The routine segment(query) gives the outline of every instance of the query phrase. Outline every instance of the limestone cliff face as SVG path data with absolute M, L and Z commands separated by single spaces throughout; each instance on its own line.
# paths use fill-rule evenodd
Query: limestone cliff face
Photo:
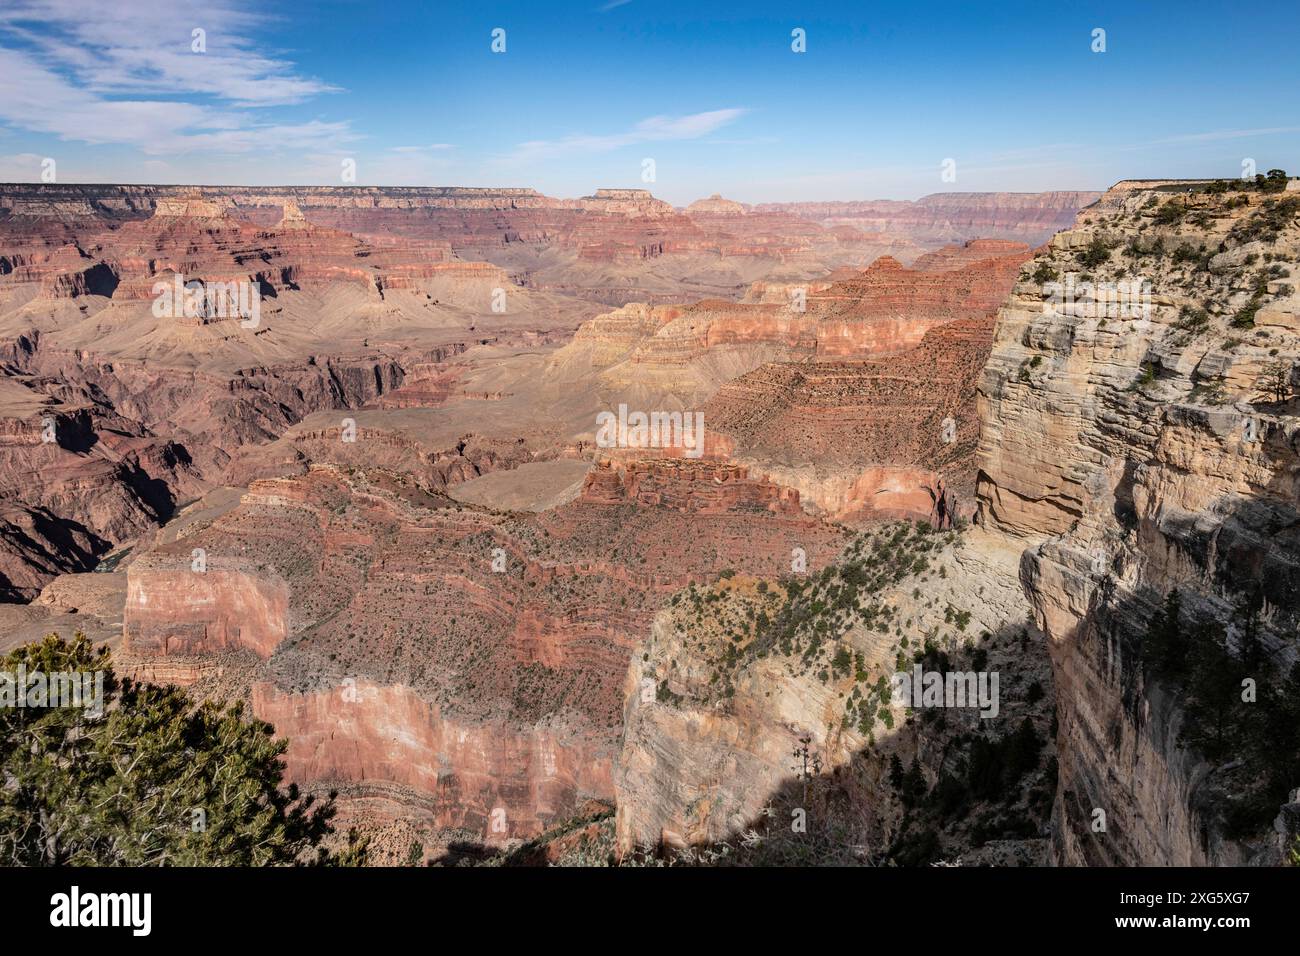
M 1248 616 L 1239 610 L 1247 597 L 1259 608 L 1263 663 L 1247 672 L 1259 681 L 1261 702 L 1293 662 L 1299 550 L 1295 538 L 1300 427 L 1292 394 L 1300 348 L 1300 300 L 1292 289 L 1300 238 L 1296 199 L 1285 195 L 1191 184 L 1120 184 L 1057 236 L 1026 270 L 999 316 L 993 351 L 980 384 L 980 508 L 985 527 L 1026 546 L 1019 573 L 1039 626 L 1048 635 L 1059 699 L 1060 783 L 1055 812 L 1054 854 L 1061 864 L 1230 864 L 1277 858 L 1268 826 L 1229 839 L 1222 803 L 1253 789 L 1248 758 L 1206 760 L 1186 740 L 1186 691 L 1152 678 L 1144 633 L 1163 597 L 1174 588 L 1182 595 L 1183 622 L 1210 621 L 1226 628 L 1228 651 L 1242 657 Z M 1140 278 L 1150 281 L 1150 300 L 1124 305 L 1122 290 Z M 1229 719 L 1243 725 L 1254 718 L 1250 703 L 1236 701 Z M 1079 294 L 1065 302 L 1072 278 Z

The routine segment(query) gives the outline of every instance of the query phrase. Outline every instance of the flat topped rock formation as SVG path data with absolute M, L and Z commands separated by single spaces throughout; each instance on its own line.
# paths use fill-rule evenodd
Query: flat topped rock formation
M 222 219 L 233 204 L 226 198 L 206 198 L 197 193 L 180 196 L 159 198 L 154 208 L 154 218 Z
M 675 211 L 671 205 L 654 197 L 649 190 L 624 188 L 600 188 L 592 195 L 576 200 L 579 209 L 630 216 L 646 217 L 674 215 Z
M 723 198 L 720 194 L 716 193 L 707 198 L 695 201 L 686 207 L 685 211 L 688 216 L 703 215 L 741 216 L 746 214 L 748 210 L 744 204 Z

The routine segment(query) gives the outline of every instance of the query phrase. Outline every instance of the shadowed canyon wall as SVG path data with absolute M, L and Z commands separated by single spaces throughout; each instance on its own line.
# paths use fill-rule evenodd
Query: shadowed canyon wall
M 1054 835 L 1054 855 L 1063 864 L 1228 865 L 1279 856 L 1269 825 L 1288 788 L 1261 796 L 1263 816 L 1230 838 L 1232 809 L 1261 785 L 1249 736 L 1235 743 L 1230 757 L 1207 758 L 1187 738 L 1190 708 L 1207 691 L 1170 685 L 1153 673 L 1148 624 L 1171 589 L 1182 594 L 1182 632 L 1202 619 L 1219 625 L 1231 659 L 1244 659 L 1247 628 L 1259 627 L 1264 653 L 1246 674 L 1259 683 L 1259 701 L 1245 702 L 1240 684 L 1228 691 L 1232 722 L 1258 735 L 1255 714 L 1271 704 L 1295 657 L 1297 460 L 1293 384 L 1300 339 L 1300 304 L 1291 281 L 1300 233 L 1295 198 L 1245 189 L 1205 190 L 1205 184 L 1120 183 L 1049 244 L 1032 265 L 1041 281 L 1019 283 L 999 316 L 993 353 L 980 384 L 980 506 L 986 528 L 1025 542 L 1020 578 L 1051 650 L 1060 702 L 1060 780 Z M 1103 288 L 1138 276 L 1150 282 L 1149 308 L 1125 312 Z M 1095 283 L 1072 304 L 1053 301 L 1044 284 L 1070 276 Z M 1242 600 L 1255 600 L 1265 611 L 1254 625 Z M 1290 788 L 1300 782 L 1293 762 Z

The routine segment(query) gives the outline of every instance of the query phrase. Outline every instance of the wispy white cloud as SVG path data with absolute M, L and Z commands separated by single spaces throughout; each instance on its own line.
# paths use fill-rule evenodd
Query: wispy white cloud
M 8 0 L 0 12 L 0 30 L 39 52 L 42 61 L 70 74 L 78 84 L 90 92 L 115 95 L 176 94 L 202 94 L 242 106 L 290 105 L 338 88 L 325 82 L 297 75 L 293 63 L 259 51 L 252 37 L 269 19 L 226 0 L 138 0 L 113 6 L 111 11 L 95 0 Z M 202 31 L 203 52 L 195 52 L 194 30 Z
M 115 6 L 110 16 L 93 0 L 8 0 L 0 12 L 0 120 L 20 129 L 91 144 L 129 144 L 149 154 L 210 150 L 233 153 L 301 148 L 335 149 L 357 138 L 347 122 L 275 123 L 264 118 L 262 108 L 297 103 L 337 88 L 296 73 L 291 63 L 259 51 L 251 37 L 266 20 L 226 0 L 139 0 Z M 201 30 L 205 52 L 195 52 L 193 30 Z
M 421 146 L 398 146 L 371 153 L 363 150 L 354 157 L 359 182 L 376 185 L 396 185 L 407 186 L 440 184 L 448 181 L 448 175 L 458 179 L 461 172 L 455 146 L 451 144 L 437 143 Z M 312 181 L 330 184 L 338 182 L 339 156 L 316 156 L 304 170 Z
M 1295 133 L 1300 131 L 1300 126 L 1219 130 L 1177 135 L 1119 147 L 1124 150 L 1137 150 L 1166 145 L 1205 143 Z
M 555 140 L 535 140 L 522 143 L 507 157 L 508 161 L 521 163 L 538 161 L 574 154 L 607 152 L 627 146 L 650 142 L 697 139 L 733 122 L 749 111 L 743 108 L 728 108 L 675 117 L 657 116 L 641 120 L 630 129 L 619 133 L 601 135 L 583 134 L 574 135 Z
M 598 12 L 605 13 L 626 5 L 632 2 L 632 0 L 608 0 L 610 1 L 597 8 Z
M 1214 131 L 1183 135 L 1155 141 L 1159 143 L 1168 143 L 1192 141 L 1214 141 L 1261 136 L 1300 132 L 1300 126 L 1291 126 L 1287 127 L 1279 127 Z

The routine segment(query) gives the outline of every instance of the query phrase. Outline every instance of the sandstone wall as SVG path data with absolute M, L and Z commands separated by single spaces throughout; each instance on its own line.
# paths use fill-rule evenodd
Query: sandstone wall
M 289 778 L 319 786 L 342 785 L 353 799 L 364 794 L 369 783 L 400 788 L 437 827 L 463 829 L 480 835 L 486 845 L 531 836 L 570 812 L 586 795 L 607 796 L 612 793 L 611 770 L 612 755 L 602 738 L 582 739 L 560 725 L 520 730 L 505 723 L 469 724 L 450 719 L 407 687 L 360 681 L 332 690 L 306 694 L 287 694 L 266 682 L 252 686 L 253 713 L 272 724 L 291 744 L 284 758 Z M 493 811 L 504 811 L 495 821 Z
M 1230 765 L 1204 762 L 1179 738 L 1183 712 L 1179 696 L 1144 679 L 1141 636 L 1165 593 L 1179 588 L 1187 615 L 1226 623 L 1231 646 L 1243 623 L 1236 608 L 1243 595 L 1259 594 L 1270 608 L 1267 647 L 1282 674 L 1298 650 L 1287 635 L 1297 613 L 1295 524 L 1297 455 L 1294 401 L 1277 402 L 1261 380 L 1270 362 L 1294 369 L 1300 350 L 1300 302 L 1281 273 L 1295 269 L 1299 229 L 1293 216 L 1272 241 L 1252 237 L 1248 229 L 1269 199 L 1256 193 L 1232 207 L 1223 196 L 1184 193 L 1187 184 L 1127 184 L 1117 188 L 1041 251 L 999 314 L 995 343 L 980 385 L 980 508 L 986 527 L 1025 543 L 1020 579 L 1050 642 L 1060 702 L 1060 778 L 1054 847 L 1062 864 L 1182 865 L 1235 864 L 1277 853 L 1270 836 L 1242 843 L 1224 838 L 1221 821 L 1208 807 L 1215 797 L 1240 788 Z M 1087 300 L 1073 314 L 1046 300 L 1044 285 L 1027 277 L 1041 266 L 1062 280 L 1069 271 L 1102 283 L 1144 276 L 1152 286 L 1150 314 L 1117 316 Z M 1101 264 L 1080 261 L 1100 241 L 1109 247 Z M 1160 210 L 1171 201 L 1187 205 L 1185 215 Z M 1106 813 L 1106 831 L 1093 828 L 1097 809 Z M 1253 321 L 1242 321 L 1242 308 L 1259 304 Z
M 275 573 L 211 568 L 202 571 L 156 569 L 137 562 L 128 571 L 125 640 L 128 652 L 143 656 L 212 654 L 244 648 L 265 659 L 288 634 L 289 591 L 286 582 Z

